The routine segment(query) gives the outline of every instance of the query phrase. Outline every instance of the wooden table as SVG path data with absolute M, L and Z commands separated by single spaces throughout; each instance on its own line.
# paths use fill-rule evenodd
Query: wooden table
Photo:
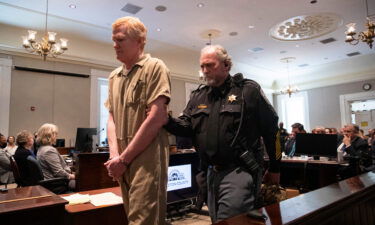
M 127 224 L 127 220 L 124 211 L 123 204 L 119 204 L 102 206 L 95 206 L 90 203 L 84 203 L 86 204 L 68 205 L 68 203 L 65 207 L 65 221 L 64 221 L 66 225 L 123 225 Z M 121 191 L 120 187 L 113 187 L 111 188 L 100 189 L 80 192 L 78 193 L 83 194 L 88 194 L 93 195 L 107 192 L 111 192 L 117 195 L 121 196 Z M 67 196 L 71 194 L 63 194 L 62 196 Z
M 266 221 L 262 221 L 249 218 L 244 214 L 219 222 L 214 225 L 252 225 L 256 224 L 279 225 L 285 224 L 292 225 L 329 225 L 333 224 L 338 225 L 375 225 L 375 174 L 371 172 L 347 179 L 320 189 L 283 201 L 279 203 L 267 206 L 261 209 L 268 218 Z
M 44 188 L 41 186 L 29 186 L 20 188 L 10 189 L 4 193 L 0 193 L 0 223 L 4 225 L 16 225 L 20 224 L 25 225 L 39 225 L 62 224 L 64 212 L 64 206 L 67 202 L 66 200 Z

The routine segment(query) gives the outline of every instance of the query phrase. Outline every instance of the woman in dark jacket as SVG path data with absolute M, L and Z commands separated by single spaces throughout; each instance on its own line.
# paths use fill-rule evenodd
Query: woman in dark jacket
M 14 158 L 17 164 L 20 173 L 22 184 L 19 185 L 24 186 L 34 185 L 33 182 L 32 174 L 30 174 L 30 172 L 28 168 L 27 157 L 31 156 L 35 158 L 35 156 L 32 150 L 32 149 L 34 142 L 34 138 L 31 132 L 24 130 L 17 134 L 16 140 L 18 147 L 15 153 Z

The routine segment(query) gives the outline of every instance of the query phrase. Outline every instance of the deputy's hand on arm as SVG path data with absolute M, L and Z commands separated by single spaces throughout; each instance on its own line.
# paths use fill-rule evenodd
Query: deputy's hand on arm
M 109 160 L 105 163 L 104 164 L 106 167 L 108 171 L 109 176 L 110 176 L 117 180 L 121 177 L 124 172 L 125 172 L 126 168 L 125 164 L 122 162 L 121 161 L 119 156 L 117 156 Z
M 269 172 L 268 170 L 267 170 L 263 178 L 263 182 L 266 184 L 277 185 L 279 185 L 280 181 L 280 173 Z

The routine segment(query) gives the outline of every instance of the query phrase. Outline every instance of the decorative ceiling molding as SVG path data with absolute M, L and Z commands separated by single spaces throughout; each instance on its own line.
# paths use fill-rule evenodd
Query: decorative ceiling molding
M 290 18 L 278 24 L 271 28 L 269 33 L 272 38 L 283 41 L 297 41 L 311 39 L 330 33 L 334 31 L 344 23 L 340 16 L 332 13 L 318 13 L 320 14 L 304 15 L 298 16 Z

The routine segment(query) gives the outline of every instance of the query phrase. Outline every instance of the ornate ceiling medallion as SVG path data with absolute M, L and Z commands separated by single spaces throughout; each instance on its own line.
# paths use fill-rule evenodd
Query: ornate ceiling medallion
M 287 41 L 296 41 L 310 39 L 318 37 L 329 33 L 335 31 L 338 27 L 342 25 L 343 21 L 338 15 L 331 13 L 318 13 L 320 14 L 306 15 L 298 16 L 290 18 L 276 25 L 270 29 L 270 36 L 278 40 Z

